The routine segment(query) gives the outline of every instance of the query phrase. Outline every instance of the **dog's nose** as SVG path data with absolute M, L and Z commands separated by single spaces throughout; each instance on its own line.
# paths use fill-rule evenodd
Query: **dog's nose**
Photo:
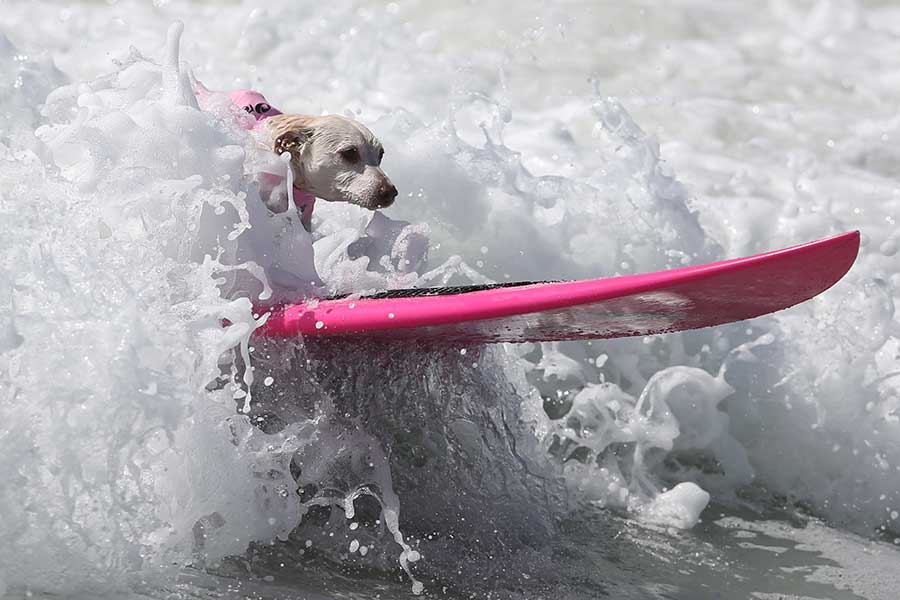
M 379 203 L 382 208 L 390 206 L 394 201 L 398 194 L 398 189 L 392 184 L 381 185 L 379 189 Z

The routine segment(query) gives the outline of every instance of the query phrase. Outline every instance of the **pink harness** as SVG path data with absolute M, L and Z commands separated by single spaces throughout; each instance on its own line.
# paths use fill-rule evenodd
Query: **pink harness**
M 234 104 L 242 108 L 255 119 L 252 123 L 247 121 L 247 130 L 256 130 L 264 120 L 270 117 L 282 114 L 279 110 L 271 106 L 262 94 L 253 90 L 243 89 L 230 92 L 227 94 Z M 309 230 L 316 197 L 294 186 L 292 195 L 294 203 L 300 214 L 303 225 Z M 263 184 L 273 188 L 281 182 L 282 178 L 272 174 L 262 174 Z

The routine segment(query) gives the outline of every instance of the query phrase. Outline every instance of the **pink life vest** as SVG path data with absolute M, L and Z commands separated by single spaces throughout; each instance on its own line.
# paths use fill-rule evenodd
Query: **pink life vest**
M 256 130 L 266 118 L 282 114 L 279 110 L 271 106 L 262 94 L 254 90 L 242 89 L 229 92 L 228 96 L 234 104 L 241 108 L 254 118 L 253 122 L 247 121 L 245 125 L 248 130 Z M 294 186 L 293 191 L 293 201 L 301 216 L 301 221 L 306 229 L 310 229 L 312 215 L 316 197 Z M 271 189 L 280 184 L 283 178 L 273 174 L 265 173 L 261 176 L 263 184 Z

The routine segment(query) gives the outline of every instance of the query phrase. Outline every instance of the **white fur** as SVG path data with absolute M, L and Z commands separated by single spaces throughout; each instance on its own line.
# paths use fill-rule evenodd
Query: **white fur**
M 391 206 L 398 192 L 380 167 L 384 148 L 371 131 L 361 124 L 351 119 L 335 115 L 320 116 L 278 115 L 265 120 L 272 137 L 272 146 L 275 153 L 290 152 L 295 186 L 325 201 L 345 201 L 372 210 Z M 282 208 L 279 212 L 287 209 L 286 199 Z

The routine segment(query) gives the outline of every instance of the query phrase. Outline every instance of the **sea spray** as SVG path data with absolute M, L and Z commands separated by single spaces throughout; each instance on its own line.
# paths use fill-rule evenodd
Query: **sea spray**
M 287 535 L 302 516 L 288 464 L 307 431 L 299 425 L 276 435 L 265 435 L 236 413 L 233 392 L 208 385 L 221 375 L 220 360 L 237 345 L 249 357 L 249 338 L 256 325 L 248 298 L 224 299 L 221 274 L 246 266 L 253 276 L 265 275 L 252 263 L 230 262 L 204 226 L 213 206 L 225 206 L 238 229 L 248 214 L 242 198 L 259 198 L 230 149 L 245 143 L 240 133 L 212 115 L 190 106 L 167 104 L 166 69 L 179 68 L 171 52 L 169 64 L 162 68 L 134 53 L 108 77 L 55 90 L 44 107 L 46 121 L 31 149 L 5 145 L 3 220 L 3 352 L 0 364 L 4 432 L 0 444 L 8 461 L 0 490 L 3 580 L 8 588 L 64 592 L 109 590 L 160 577 L 184 564 L 215 562 L 225 555 L 243 552 L 249 541 Z M 253 382 L 247 368 L 242 382 L 249 389 Z M 260 296 L 269 289 L 262 279 Z
M 791 312 L 712 330 L 634 340 L 510 348 L 505 380 L 528 381 L 509 396 L 492 371 L 506 360 L 498 349 L 436 368 L 433 354 L 408 365 L 410 378 L 429 363 L 422 389 L 405 396 L 400 385 L 391 404 L 374 395 L 388 415 L 452 399 L 455 448 L 486 448 L 478 432 L 510 421 L 518 453 L 564 425 L 572 398 L 605 385 L 604 398 L 628 407 L 661 370 L 684 367 L 686 383 L 659 397 L 701 407 L 677 415 L 679 433 L 709 423 L 732 446 L 692 448 L 688 438 L 643 454 L 642 490 L 665 489 L 691 479 L 723 503 L 747 494 L 746 475 L 765 498 L 785 496 L 823 517 L 866 533 L 895 537 L 898 408 L 896 212 L 896 84 L 883 57 L 896 55 L 894 9 L 833 2 L 810 11 L 777 1 L 767 13 L 736 4 L 717 7 L 713 18 L 699 21 L 673 9 L 583 4 L 510 10 L 501 3 L 478 5 L 479 19 L 454 8 L 397 1 L 380 10 L 339 1 L 320 7 L 248 2 L 226 10 L 206 4 L 24 5 L 5 7 L 3 28 L 20 47 L 4 45 L 2 164 L 3 277 L 0 283 L 0 349 L 4 350 L 4 455 L 9 461 L 2 513 L 24 523 L 18 508 L 29 493 L 52 519 L 62 505 L 38 495 L 33 470 L 87 460 L 65 428 L 44 438 L 36 454 L 30 411 L 62 413 L 68 388 L 49 388 L 69 371 L 91 375 L 80 361 L 107 362 L 132 350 L 111 334 L 89 352 L 79 332 L 104 327 L 127 335 L 134 320 L 149 318 L 158 353 L 138 343 L 140 360 L 158 360 L 157 368 L 133 387 L 168 398 L 182 390 L 170 410 L 151 413 L 172 430 L 198 413 L 234 417 L 232 391 L 211 393 L 222 414 L 205 411 L 208 393 L 197 393 L 219 370 L 221 289 L 202 266 L 208 253 L 216 278 L 243 275 L 254 261 L 259 268 L 234 287 L 259 295 L 277 271 L 262 249 L 284 228 L 262 210 L 247 177 L 255 155 L 252 142 L 232 129 L 224 103 L 207 131 L 186 109 L 145 117 L 137 105 L 126 112 L 138 135 L 107 135 L 90 109 L 111 55 L 119 61 L 117 91 L 131 98 L 158 97 L 159 66 L 127 51 L 131 44 L 152 55 L 173 17 L 186 19 L 185 55 L 210 88 L 258 87 L 284 110 L 308 113 L 349 111 L 371 126 L 388 148 L 384 166 L 402 193 L 385 215 L 417 226 L 428 220 L 428 257 L 412 271 L 436 282 L 593 277 L 676 266 L 771 249 L 860 226 L 865 248 L 845 283 Z M 381 238 L 346 250 L 367 234 L 372 215 L 344 204 L 318 206 L 313 237 L 287 236 L 301 249 L 315 244 L 315 263 L 330 289 L 349 291 L 408 286 L 409 273 L 395 277 L 377 254 L 390 245 Z M 231 447 L 214 456 L 220 437 L 198 435 L 191 459 L 206 457 L 232 507 L 217 518 L 215 502 L 201 510 L 173 509 L 185 524 L 198 514 L 238 552 L 244 542 L 229 542 L 230 514 L 248 515 L 261 540 L 271 533 L 268 522 L 254 520 L 260 502 Z M 487 493 L 517 456 L 475 452 L 492 467 L 458 487 L 479 497 L 470 513 L 512 528 L 541 531 L 546 519 L 528 519 Z M 399 522 L 439 520 L 416 504 L 418 445 L 432 440 L 409 414 L 397 420 L 410 429 L 389 459 L 410 472 L 391 474 L 403 506 Z M 132 434 L 124 410 L 113 428 L 108 402 L 85 405 L 98 426 L 91 455 L 103 456 Z M 87 553 L 73 553 L 30 562 L 34 577 L 62 587 L 62 569 L 78 571 Z M 28 562 L 25 555 L 68 543 L 40 541 L 48 520 L 38 517 L 33 542 L 17 538 L 11 569 Z M 155 279 L 131 316 L 115 320 L 115 298 L 134 298 L 134 273 Z M 568 460 L 565 483 L 608 482 L 600 464 Z M 200 149 L 200 159 L 165 140 L 152 151 L 150 141 L 182 117 L 187 126 L 174 137 Z M 621 485 L 592 491 L 581 499 L 629 510 Z M 51 357 L 43 344 L 60 322 L 76 333 L 56 346 L 66 353 Z M 477 372 L 496 383 L 467 394 L 455 384 Z M 38 52 L 45 47 L 74 82 L 43 100 L 63 75 Z M 207 214 L 168 213 L 203 192 Z M 605 453 L 630 477 L 628 442 Z M 487 417 L 474 409 L 488 394 L 508 404 Z M 363 384 L 340 402 L 365 408 L 369 388 Z M 32 133 L 41 124 L 66 134 L 44 145 Z M 94 377 L 81 393 L 110 397 L 103 377 Z M 662 419 L 644 440 L 667 440 L 675 431 Z M 456 538 L 445 553 L 478 570 Z M 6 362 L 32 378 L 13 392 Z M 184 172 L 154 157 L 173 158 L 172 147 L 183 150 Z M 384 372 L 376 355 L 361 355 L 371 371 L 369 382 Z M 165 260 L 148 256 L 148 224 Z M 201 231 L 220 230 L 224 222 L 225 251 Z M 210 317 L 195 327 L 176 328 L 207 309 Z M 724 386 L 702 384 L 721 377 L 735 392 L 721 399 Z M 100 198 L 72 186 L 103 184 Z M 433 545 L 415 570 L 441 557 Z M 50 299 L 32 311 L 35 288 Z M 133 126 L 121 114 L 112 114 L 123 130 Z M 646 490 L 634 506 L 653 506 Z M 147 490 L 147 515 L 159 498 Z M 65 263 L 68 248 L 84 265 Z M 210 476 L 183 479 L 205 487 Z M 472 468 L 463 461 L 443 475 Z M 623 436 L 616 421 L 603 431 Z M 43 577 L 34 565 L 56 565 Z M 230 182 L 209 190 L 218 175 Z M 528 485 L 552 487 L 539 477 Z M 130 60 L 141 66 L 119 73 Z M 545 464 L 533 473 L 556 473 Z
M 213 468 L 220 460 L 251 472 L 240 476 L 256 499 L 270 497 L 258 510 L 269 513 L 257 523 L 250 517 L 237 522 L 228 509 L 192 500 L 198 493 L 167 462 L 164 472 L 139 462 L 133 473 L 158 474 L 157 489 L 145 485 L 147 505 L 171 493 L 174 503 L 164 503 L 164 533 L 148 533 L 136 526 L 133 537 L 187 554 L 195 561 L 200 547 L 204 563 L 240 549 L 250 540 L 285 534 L 314 499 L 292 504 L 286 456 L 309 454 L 309 435 L 322 444 L 324 433 L 306 422 L 323 416 L 313 414 L 269 435 L 288 435 L 273 443 L 231 411 L 228 390 L 253 417 L 253 359 L 248 339 L 254 324 L 247 299 L 224 301 L 221 296 L 239 290 L 262 301 L 269 295 L 268 280 L 278 265 L 259 250 L 268 240 L 256 233 L 271 231 L 273 221 L 265 215 L 244 160 L 258 150 L 256 142 L 234 127 L 227 109 L 206 114 L 189 105 L 159 103 L 184 83 L 174 70 L 179 60 L 169 39 L 167 63 L 160 68 L 133 51 L 116 73 L 77 88 L 62 88 L 49 96 L 45 111 L 51 120 L 38 133 L 52 153 L 54 163 L 75 187 L 76 222 L 97 222 L 97 237 L 124 253 L 131 243 L 154 250 L 158 255 L 135 254 L 143 268 L 96 268 L 95 278 L 117 274 L 124 279 L 139 271 L 171 285 L 153 294 L 163 316 L 172 312 L 189 325 L 179 339 L 188 333 L 203 341 L 217 341 L 204 356 L 204 370 L 190 376 L 193 393 L 174 399 L 181 413 L 167 413 L 169 433 L 148 438 L 157 454 L 159 444 L 179 454 L 186 441 L 178 432 L 189 415 L 202 411 L 210 420 L 191 419 L 190 440 L 208 440 L 193 430 L 199 423 L 222 436 L 209 446 L 213 459 L 193 444 L 187 455 L 203 461 L 202 469 Z M 395 222 L 378 223 L 379 217 L 365 219 L 364 236 L 357 230 L 338 246 L 329 241 L 329 224 L 324 224 L 315 246 L 334 245 L 325 271 L 332 282 L 348 281 L 341 264 L 370 279 L 368 287 L 400 287 L 420 274 L 396 267 L 407 262 L 427 267 L 422 257 L 413 260 L 398 240 L 409 240 L 411 230 L 426 241 L 429 230 Z M 467 186 L 498 185 L 507 195 L 526 188 L 525 199 L 545 211 L 551 193 L 568 187 L 554 178 L 534 179 L 503 146 L 490 142 L 484 151 L 455 139 L 454 154 L 441 159 L 459 163 L 457 178 Z M 243 378 L 243 386 L 210 389 L 221 409 L 205 410 L 203 390 L 220 375 L 219 356 L 237 344 L 243 361 L 226 363 L 233 382 Z M 425 280 L 449 281 L 448 275 L 471 281 L 485 281 L 484 275 L 450 255 L 442 266 L 424 273 Z M 385 511 L 385 522 L 402 548 L 401 565 L 417 555 L 399 533 L 399 507 L 395 495 Z M 452 421 L 452 438 L 473 439 L 465 418 Z M 474 173 L 508 172 L 508 179 L 469 180 L 471 168 L 480 164 Z M 157 403 L 166 387 L 156 383 L 138 387 Z M 363 257 L 349 250 L 356 239 L 372 239 Z M 539 538 L 541 517 L 522 515 L 524 520 Z M 617 490 L 606 490 L 613 506 L 629 506 Z M 229 438 L 238 451 L 227 461 L 221 444 Z M 398 257 L 397 263 L 375 261 L 379 251 Z M 229 492 L 229 507 L 239 507 L 241 493 Z M 391 479 L 383 474 L 376 479 L 383 495 Z M 521 436 L 513 442 L 519 448 L 538 445 Z M 103 304 L 85 304 L 86 314 L 99 312 Z M 144 350 L 140 355 L 159 360 L 160 350 Z M 344 490 L 355 495 L 368 478 Z M 191 286 L 201 286 L 203 300 L 197 300 Z M 223 318 L 232 323 L 228 330 L 217 329 Z M 318 469 L 327 473 L 332 462 L 322 461 Z M 648 478 L 644 465 L 637 466 L 639 477 Z M 131 569 L 147 569 L 147 564 L 138 560 Z M 184 366 L 162 372 L 185 373 Z M 587 188 L 575 186 L 571 193 L 583 193 Z M 470 451 L 478 451 L 477 442 L 469 441 Z M 161 355 L 177 357 L 178 353 L 166 350 Z M 208 474 L 197 481 L 211 484 Z M 213 152 L 197 151 L 212 144 Z M 459 375 L 451 369 L 441 377 Z

